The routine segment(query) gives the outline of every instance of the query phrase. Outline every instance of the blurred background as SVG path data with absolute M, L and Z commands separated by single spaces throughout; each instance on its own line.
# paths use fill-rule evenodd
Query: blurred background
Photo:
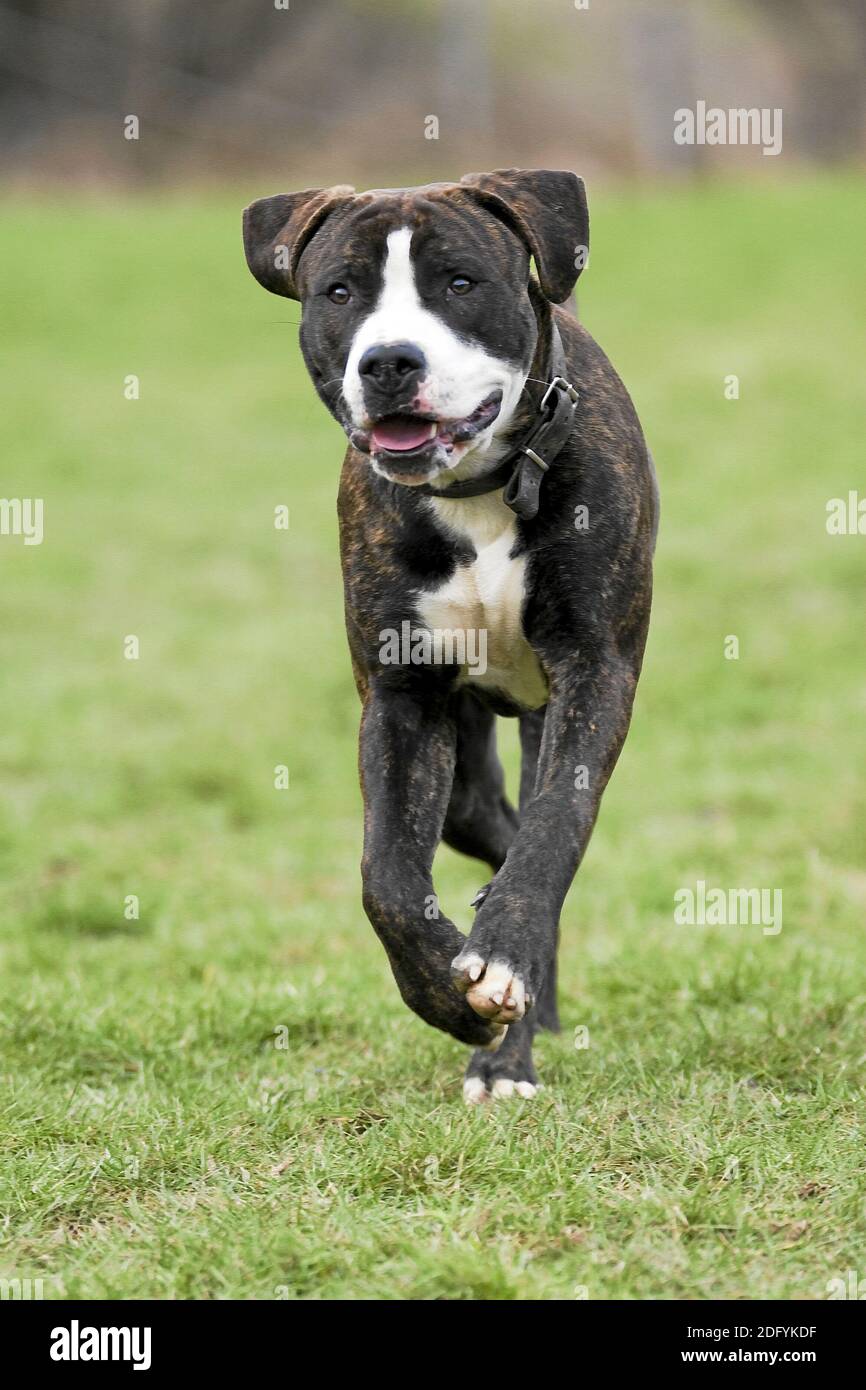
M 856 0 L 586 0 L 476 0 L 284 0 L 200 0 L 4 0 L 0 7 L 0 169 L 14 180 L 91 182 L 190 181 L 260 171 L 297 183 L 418 181 L 496 165 L 579 166 L 586 176 L 694 175 L 714 167 L 768 175 L 772 161 L 750 147 L 719 150 L 672 144 L 672 111 L 702 98 L 711 106 L 784 108 L 785 164 L 861 160 L 866 148 L 866 6 Z M 138 142 L 121 139 L 121 116 L 131 113 L 141 120 Z M 439 139 L 429 139 L 429 116 L 439 120 Z

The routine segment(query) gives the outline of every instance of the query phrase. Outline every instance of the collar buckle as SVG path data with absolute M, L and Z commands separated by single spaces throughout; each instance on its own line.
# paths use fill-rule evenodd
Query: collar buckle
M 521 446 L 521 452 L 524 454 L 544 472 L 548 471 L 550 465 L 531 448 L 527 445 Z
M 539 410 L 543 412 L 551 395 L 556 389 L 565 392 L 573 405 L 577 406 L 579 399 L 579 394 L 576 388 L 563 376 L 558 375 L 553 377 L 546 389 L 539 405 Z
M 523 521 L 532 520 L 538 513 L 540 483 L 570 436 L 579 399 L 579 392 L 561 373 L 567 366 L 559 329 L 554 320 L 551 331 L 551 378 L 538 405 L 536 420 L 520 443 L 516 443 L 492 471 L 479 477 L 454 482 L 444 489 L 435 489 L 429 484 L 421 484 L 413 489 L 416 495 L 445 499 L 474 497 L 502 489 L 504 503 Z

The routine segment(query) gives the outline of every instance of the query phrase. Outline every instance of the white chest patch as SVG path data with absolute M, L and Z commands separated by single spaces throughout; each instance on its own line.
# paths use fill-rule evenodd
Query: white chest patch
M 452 500 L 429 499 L 440 527 L 471 542 L 477 557 L 469 563 L 459 565 L 452 576 L 439 588 L 419 594 L 417 609 L 421 622 L 432 631 L 461 632 L 467 635 L 466 648 L 477 659 L 464 668 L 460 683 L 498 691 L 526 709 L 536 709 L 548 701 L 548 684 L 536 656 L 523 634 L 522 615 L 525 596 L 525 556 L 510 557 L 516 538 L 516 519 L 497 493 L 475 498 Z

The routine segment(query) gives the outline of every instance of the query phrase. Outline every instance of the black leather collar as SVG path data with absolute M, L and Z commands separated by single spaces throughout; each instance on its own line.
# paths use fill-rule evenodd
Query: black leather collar
M 482 495 L 503 488 L 503 501 L 521 519 L 530 520 L 538 513 L 539 489 L 545 474 L 569 436 L 579 398 L 578 392 L 565 376 L 567 368 L 559 327 L 553 322 L 551 334 L 550 379 L 537 407 L 537 418 L 528 431 L 491 472 L 471 479 L 453 482 L 446 488 L 438 489 L 428 484 L 417 485 L 411 491 L 424 496 L 457 499 Z

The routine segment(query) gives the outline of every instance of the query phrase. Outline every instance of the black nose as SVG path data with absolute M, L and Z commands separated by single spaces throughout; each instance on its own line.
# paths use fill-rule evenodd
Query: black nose
M 419 348 L 409 342 L 399 342 L 371 347 L 364 352 L 358 364 L 358 370 L 361 378 L 369 378 L 378 386 L 406 384 L 406 379 L 412 374 L 420 374 L 426 367 L 426 358 Z

